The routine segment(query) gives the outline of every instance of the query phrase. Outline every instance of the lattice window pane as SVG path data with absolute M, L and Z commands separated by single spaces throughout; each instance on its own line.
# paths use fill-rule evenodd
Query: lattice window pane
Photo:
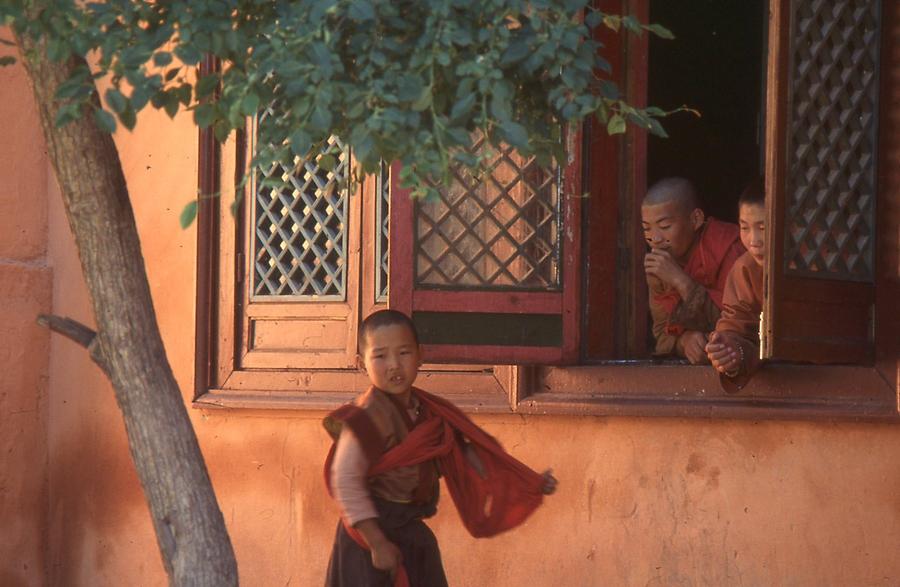
M 376 181 L 376 252 L 377 267 L 375 268 L 376 302 L 386 302 L 388 298 L 389 252 L 390 191 L 390 165 L 382 162 Z
M 559 290 L 560 286 L 561 225 L 559 168 L 548 169 L 540 168 L 534 157 L 521 157 L 511 147 L 505 146 L 489 158 L 489 173 L 479 180 L 462 168 L 453 168 L 454 179 L 449 187 L 438 186 L 441 195 L 439 202 L 420 202 L 416 204 L 416 285 L 426 287 Z M 473 144 L 473 153 L 480 156 L 487 147 L 481 137 Z
M 789 153 L 790 169 L 787 185 L 785 268 L 787 273 L 846 280 L 872 280 L 875 230 L 876 148 L 880 3 L 876 0 L 793 0 L 792 5 Z
M 294 158 L 292 167 L 278 162 L 266 168 L 260 166 L 255 170 L 253 255 L 254 265 L 252 289 L 254 296 L 289 296 L 295 301 L 345 300 L 346 294 L 347 231 L 349 154 L 339 139 L 333 136 L 328 143 L 341 149 L 337 165 L 330 171 L 317 166 L 317 160 Z M 259 125 L 274 113 L 270 109 L 260 117 Z

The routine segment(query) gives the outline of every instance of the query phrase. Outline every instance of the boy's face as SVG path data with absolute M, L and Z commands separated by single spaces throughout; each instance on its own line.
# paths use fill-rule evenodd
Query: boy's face
M 645 240 L 652 250 L 667 250 L 675 259 L 682 260 L 690 250 L 695 240 L 697 232 L 702 226 L 704 221 L 704 213 L 698 208 L 689 211 L 679 200 L 672 200 L 657 204 L 646 204 L 641 207 L 642 225 Z
M 765 257 L 765 231 L 766 211 L 764 205 L 754 204 L 741 204 L 739 211 L 739 215 L 740 237 L 742 242 L 754 259 L 759 265 L 763 264 Z
M 411 331 L 406 325 L 397 324 L 379 327 L 368 331 L 365 336 L 365 344 L 360 359 L 361 365 L 373 385 L 386 393 L 403 396 L 408 394 L 417 376 L 418 370 L 422 363 L 420 349 Z

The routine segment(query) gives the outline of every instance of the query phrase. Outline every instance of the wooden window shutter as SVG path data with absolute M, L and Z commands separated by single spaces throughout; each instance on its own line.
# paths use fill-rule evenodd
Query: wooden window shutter
M 243 265 L 236 273 L 247 281 L 239 286 L 241 311 L 237 367 L 241 369 L 329 369 L 354 368 L 360 292 L 361 183 L 349 181 L 351 164 L 350 152 L 337 137 L 332 137 L 327 147 L 337 147 L 340 152 L 335 165 L 319 166 L 319 158 L 280 163 L 254 169 L 249 194 L 247 227 L 244 232 Z M 256 124 L 265 124 L 268 117 L 278 115 L 271 107 L 257 118 Z M 248 152 L 254 153 L 256 130 L 254 125 Z
M 770 34 L 766 171 L 769 200 L 768 226 L 767 299 L 764 311 L 765 355 L 779 359 L 831 363 L 859 363 L 873 361 L 873 321 L 876 221 L 876 181 L 880 3 L 876 0 L 833 3 L 808 0 L 774 0 Z
M 564 166 L 542 169 L 533 157 L 522 157 L 509 147 L 494 152 L 491 162 L 492 173 L 480 181 L 458 168 L 450 187 L 440 187 L 440 202 L 411 201 L 408 191 L 399 188 L 399 164 L 393 164 L 391 176 L 390 269 L 389 306 L 410 314 L 417 325 L 428 362 L 465 362 L 486 364 L 573 363 L 579 355 L 578 297 L 580 280 L 581 131 L 573 131 L 566 136 L 568 158 Z M 477 151 L 483 148 L 479 139 L 472 148 Z

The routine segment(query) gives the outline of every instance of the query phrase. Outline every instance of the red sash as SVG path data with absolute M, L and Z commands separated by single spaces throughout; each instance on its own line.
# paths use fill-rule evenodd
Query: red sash
M 487 537 L 496 535 L 519 525 L 542 503 L 544 480 L 542 476 L 508 454 L 496 440 L 476 425 L 460 410 L 448 401 L 416 388 L 412 388 L 424 409 L 424 417 L 409 433 L 404 440 L 384 453 L 369 469 L 367 476 L 371 477 L 395 468 L 409 466 L 436 459 L 454 503 L 467 530 L 473 537 Z M 485 478 L 481 477 L 467 462 L 462 443 L 458 440 L 457 433 L 470 442 L 484 466 Z M 330 474 L 334 451 L 333 444 L 325 463 L 325 481 L 331 495 Z M 359 533 L 345 521 L 344 525 L 348 533 L 361 547 L 368 548 Z M 408 579 L 402 565 L 395 581 L 395 587 L 408 586 Z

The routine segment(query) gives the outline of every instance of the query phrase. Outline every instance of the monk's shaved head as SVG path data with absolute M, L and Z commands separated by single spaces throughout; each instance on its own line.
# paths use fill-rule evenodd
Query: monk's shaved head
M 659 180 L 649 188 L 641 205 L 654 205 L 672 202 L 677 202 L 681 210 L 685 213 L 689 213 L 700 206 L 696 190 L 692 182 L 687 179 L 680 177 L 670 177 Z

